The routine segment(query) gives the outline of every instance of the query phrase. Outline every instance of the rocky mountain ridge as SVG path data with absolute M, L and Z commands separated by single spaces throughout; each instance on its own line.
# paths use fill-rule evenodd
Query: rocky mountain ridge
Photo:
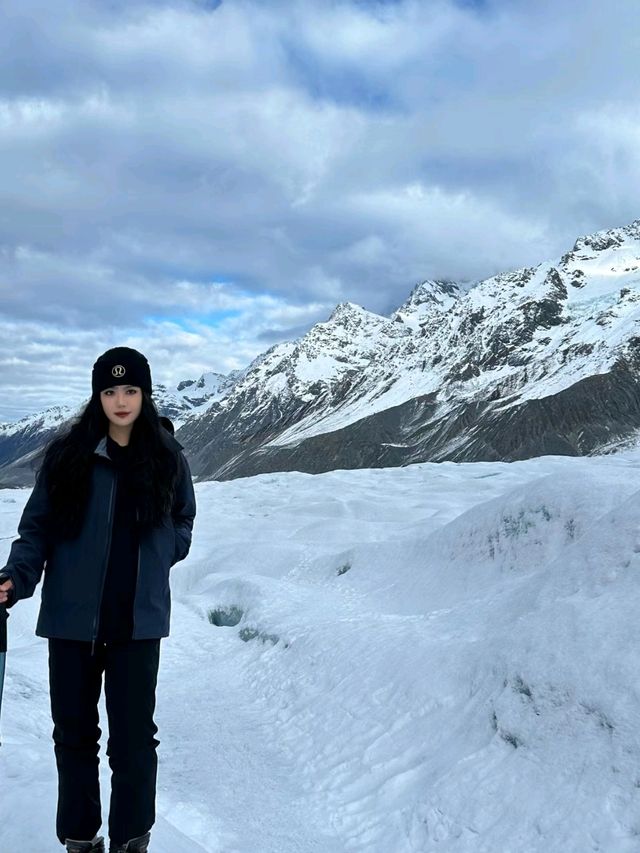
M 326 322 L 317 324 L 298 340 L 274 345 L 243 370 L 227 376 L 215 374 L 181 383 L 177 390 L 155 389 L 160 409 L 179 423 L 178 433 L 198 478 L 226 478 L 276 470 L 323 471 L 338 467 L 401 465 L 418 461 L 515 459 L 550 453 L 579 455 L 604 451 L 633 440 L 640 428 L 638 372 L 640 365 L 640 222 L 582 237 L 561 258 L 487 278 L 470 288 L 448 281 L 422 281 L 389 318 L 348 302 L 338 305 Z M 5 450 L 6 429 L 0 426 L 0 477 L 19 461 Z
M 427 460 L 516 459 L 543 453 L 584 454 L 626 440 L 640 427 L 640 407 L 636 375 L 640 336 L 640 222 L 581 238 L 560 259 L 493 276 L 466 290 L 451 282 L 422 282 L 388 319 L 347 302 L 337 307 L 327 322 L 318 324 L 297 342 L 278 345 L 254 362 L 225 398 L 198 415 L 187 416 L 179 436 L 191 454 L 199 477 L 230 477 L 286 468 L 315 472 L 332 468 L 400 464 Z

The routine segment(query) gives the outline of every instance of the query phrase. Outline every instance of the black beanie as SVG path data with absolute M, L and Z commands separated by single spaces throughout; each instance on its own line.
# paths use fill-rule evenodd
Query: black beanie
M 107 351 L 98 358 L 93 367 L 92 376 L 92 393 L 97 394 L 106 389 L 118 385 L 128 385 L 137 386 L 151 394 L 152 386 L 150 368 L 146 358 L 143 354 L 134 349 L 126 347 L 116 347 Z

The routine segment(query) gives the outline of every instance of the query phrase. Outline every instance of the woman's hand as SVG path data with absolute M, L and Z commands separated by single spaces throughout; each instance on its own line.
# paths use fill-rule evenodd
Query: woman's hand
M 14 587 L 13 581 L 11 579 L 7 579 L 0 583 L 0 604 L 6 604 L 10 596 L 10 592 Z

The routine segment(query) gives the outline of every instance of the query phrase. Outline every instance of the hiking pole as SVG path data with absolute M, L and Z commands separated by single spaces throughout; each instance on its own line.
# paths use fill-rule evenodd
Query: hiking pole
M 6 606 L 0 604 L 0 712 L 1 710 L 5 671 L 7 644 L 7 624 L 8 614 Z M 0 574 L 0 584 L 9 579 L 9 576 L 5 574 Z

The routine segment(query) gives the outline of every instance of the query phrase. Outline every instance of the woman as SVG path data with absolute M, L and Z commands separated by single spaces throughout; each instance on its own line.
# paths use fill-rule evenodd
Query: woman
M 97 836 L 101 821 L 98 757 L 100 732 L 97 707 L 103 674 L 109 731 L 107 752 L 112 773 L 109 819 L 110 853 L 146 853 L 155 814 L 157 728 L 153 719 L 161 637 L 168 637 L 170 609 L 169 569 L 188 554 L 196 503 L 189 469 L 180 444 L 160 425 L 153 400 L 150 370 L 146 358 L 135 350 L 120 346 L 103 353 L 93 366 L 91 399 L 70 430 L 50 444 L 24 512 L 0 584 L 0 603 L 9 606 L 32 595 L 44 569 L 42 600 L 35 634 L 48 638 L 50 695 L 58 782 L 57 836 L 69 853 L 104 853 L 104 840 Z

